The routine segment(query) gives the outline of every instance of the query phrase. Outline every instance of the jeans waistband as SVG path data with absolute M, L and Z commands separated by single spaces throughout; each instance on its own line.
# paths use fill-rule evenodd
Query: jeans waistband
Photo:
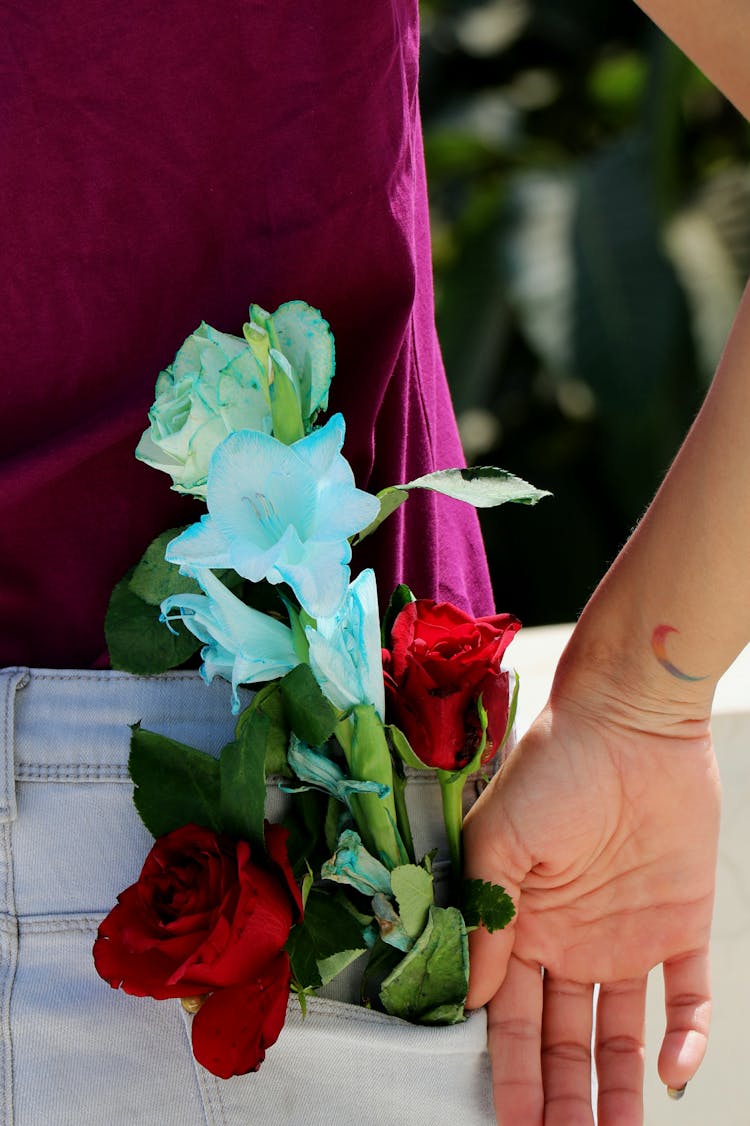
M 126 780 L 131 725 L 141 722 L 148 728 L 215 753 L 232 737 L 234 725 L 230 709 L 230 686 L 218 680 L 208 687 L 196 672 L 176 672 L 157 677 L 140 677 L 113 671 L 87 670 L 43 670 L 18 668 L 2 670 L 0 677 L 4 724 L 3 776 L 0 812 L 6 816 L 15 815 L 9 764 L 12 754 L 15 775 L 18 780 Z

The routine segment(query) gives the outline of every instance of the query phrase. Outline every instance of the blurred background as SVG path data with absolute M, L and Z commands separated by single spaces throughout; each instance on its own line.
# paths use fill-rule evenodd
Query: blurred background
M 703 398 L 750 268 L 750 127 L 629 0 L 422 0 L 422 104 L 431 206 L 438 327 L 468 464 L 497 464 L 556 494 L 533 509 L 510 505 L 482 516 L 499 611 L 511 610 L 529 625 L 573 620 L 647 505 Z

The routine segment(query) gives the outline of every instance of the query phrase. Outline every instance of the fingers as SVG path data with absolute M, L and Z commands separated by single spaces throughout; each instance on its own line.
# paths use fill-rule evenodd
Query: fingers
M 463 833 L 466 878 L 480 879 L 501 885 L 513 901 L 518 912 L 520 885 L 530 867 L 530 858 L 511 829 L 498 804 L 501 776 L 497 776 L 464 820 Z M 470 955 L 470 979 L 466 1007 L 475 1008 L 487 1003 L 496 993 L 504 979 L 515 937 L 515 919 L 503 930 L 490 933 L 481 926 L 469 935 Z
M 601 1126 L 639 1126 L 643 1121 L 643 1080 L 644 1074 L 646 977 L 607 984 L 600 987 L 597 1009 L 595 1050 L 598 1084 L 598 1120 Z
M 488 1002 L 496 993 L 505 976 L 514 940 L 515 927 L 511 925 L 504 929 L 491 934 L 482 927 L 469 935 L 470 965 L 470 978 L 466 1004 L 468 1008 L 476 1008 Z
M 554 978 L 549 972 L 544 975 L 544 1005 L 541 1044 L 543 1085 L 546 1111 L 545 1126 L 594 1126 L 591 1105 L 591 1051 L 593 986 Z
M 672 1089 L 679 1090 L 692 1078 L 701 1063 L 706 1050 L 710 1018 L 710 977 L 708 947 L 704 947 L 690 954 L 664 963 L 665 1002 L 667 1026 L 658 1061 L 659 1074 L 663 1082 Z
M 488 1005 L 488 1043 L 492 1066 L 495 1109 L 499 1126 L 542 1126 L 544 1113 L 544 1098 L 540 1054 L 543 989 L 541 968 L 511 955 L 503 985 Z

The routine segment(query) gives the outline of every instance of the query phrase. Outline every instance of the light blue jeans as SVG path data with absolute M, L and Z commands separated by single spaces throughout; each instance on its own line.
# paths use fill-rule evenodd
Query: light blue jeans
M 152 839 L 135 814 L 127 770 L 130 725 L 136 723 L 216 753 L 233 734 L 227 685 L 217 682 L 208 689 L 193 672 L 144 679 L 114 672 L 1 670 L 0 674 L 0 1119 L 3 1126 L 321 1126 L 441 1126 L 489 1126 L 494 1122 L 483 1010 L 452 1028 L 421 1028 L 347 1003 L 345 982 L 334 996 L 312 998 L 305 1020 L 291 998 L 286 1026 L 258 1073 L 222 1082 L 193 1062 L 188 1021 L 178 1001 L 141 1000 L 110 989 L 94 972 L 91 949 L 99 922 L 112 907 L 119 892 L 136 880 Z M 437 790 L 422 773 L 410 782 L 415 836 L 426 848 L 439 837 L 440 805 Z M 272 788 L 268 816 L 277 817 L 284 797 Z

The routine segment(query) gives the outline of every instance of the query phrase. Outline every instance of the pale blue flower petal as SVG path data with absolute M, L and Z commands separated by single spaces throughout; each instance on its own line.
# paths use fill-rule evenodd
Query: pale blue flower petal
M 284 675 L 300 662 L 294 649 L 292 630 L 277 619 L 248 607 L 230 591 L 207 569 L 188 569 L 201 585 L 206 595 L 186 594 L 169 596 L 161 605 L 162 619 L 168 622 L 178 616 L 195 636 L 207 643 L 202 652 L 203 664 L 202 673 L 209 682 L 217 674 L 231 681 L 233 690 L 232 705 L 234 713 L 239 710 L 238 685 L 270 681 Z
M 331 417 L 323 427 L 317 428 L 304 438 L 296 442 L 290 447 L 308 468 L 315 479 L 320 479 L 330 472 L 342 449 L 345 436 L 345 423 L 342 413 L 337 413 Z
M 312 617 L 327 616 L 334 614 L 345 598 L 350 572 L 347 565 L 351 557 L 351 548 L 346 540 L 329 543 L 308 542 L 305 546 L 305 556 L 301 562 L 295 563 L 287 559 L 276 561 L 275 570 L 282 580 L 290 585 L 303 607 Z
M 228 437 L 217 449 L 211 459 L 207 492 L 208 507 L 222 532 L 229 538 L 244 538 L 254 543 L 261 549 L 267 549 L 280 538 L 289 524 L 295 524 L 302 539 L 306 536 L 308 522 L 315 505 L 316 483 L 310 475 L 303 472 L 300 462 L 293 449 L 264 434 L 254 431 L 240 431 Z
M 393 905 L 385 895 L 379 892 L 374 895 L 372 901 L 372 908 L 379 927 L 380 936 L 384 942 L 406 953 L 414 944 L 414 939 L 410 937 Z
M 329 487 L 327 482 L 319 491 L 317 518 L 312 533 L 318 540 L 332 540 L 349 537 L 374 521 L 380 510 L 380 502 L 377 497 L 346 484 L 336 484 Z
M 305 632 L 310 648 L 309 658 L 311 667 L 324 694 L 337 706 L 344 709 L 360 704 L 372 704 L 382 721 L 385 710 L 381 644 L 376 582 L 373 569 L 366 569 L 349 586 L 344 603 L 332 617 L 318 617 L 315 628 L 307 627 Z
M 216 526 L 210 515 L 204 515 L 198 523 L 192 525 L 168 544 L 165 553 L 165 560 L 183 566 L 226 568 L 230 566 L 229 543 Z
M 280 788 L 287 792 L 293 792 L 313 787 L 328 793 L 349 808 L 351 795 L 358 793 L 375 793 L 384 798 L 391 792 L 388 786 L 372 781 L 359 781 L 348 778 L 337 764 L 325 755 L 308 746 L 292 733 L 288 751 L 288 763 L 301 782 L 309 784 L 301 787 L 280 784 Z
M 324 863 L 321 869 L 321 878 L 348 884 L 369 897 L 379 892 L 387 896 L 392 896 L 390 876 L 388 869 L 365 849 L 358 834 L 352 830 L 346 830 L 339 838 L 337 849 L 332 859 Z
M 305 355 L 309 356 L 311 371 L 311 411 L 326 409 L 328 401 L 328 390 L 335 371 L 334 338 L 327 323 L 318 310 L 301 301 L 290 301 L 280 306 L 271 317 L 282 350 L 295 372 L 301 373 L 304 367 Z
M 378 514 L 379 501 L 354 487 L 352 472 L 340 452 L 344 431 L 343 419 L 339 414 L 323 427 L 290 447 L 258 431 L 240 431 L 227 437 L 214 452 L 208 471 L 207 494 L 209 516 L 170 543 L 168 559 L 179 564 L 232 567 L 250 581 L 288 582 L 303 607 L 312 617 L 333 615 L 343 601 L 349 580 L 350 537 L 363 528 Z

